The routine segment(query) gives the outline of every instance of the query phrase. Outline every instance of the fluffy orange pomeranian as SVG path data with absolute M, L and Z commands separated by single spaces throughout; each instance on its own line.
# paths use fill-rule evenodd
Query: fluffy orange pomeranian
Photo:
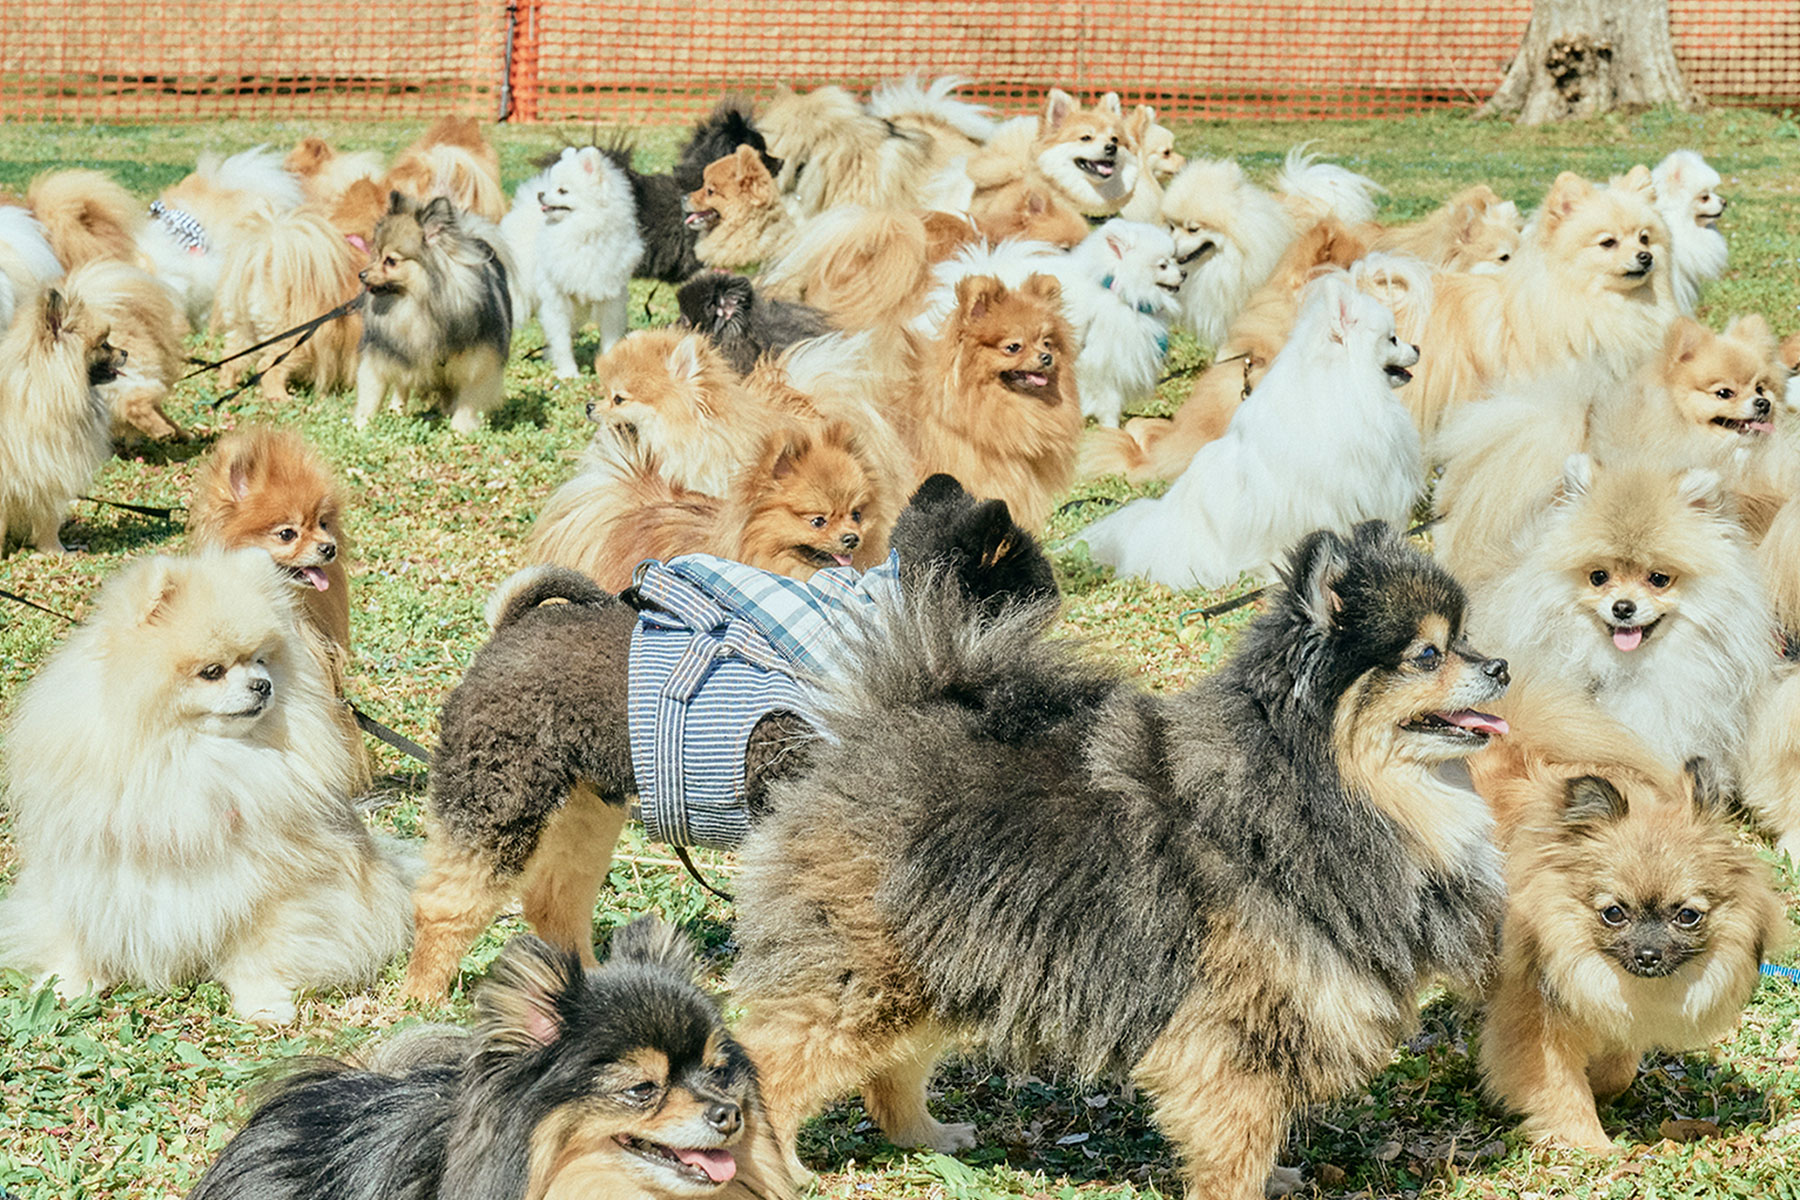
M 252 426 L 221 438 L 197 481 L 189 511 L 189 530 L 197 549 L 263 548 L 299 587 L 305 632 L 335 691 L 340 693 L 351 641 L 346 561 L 348 546 L 342 504 L 331 471 L 297 432 Z
M 315 205 L 330 206 L 340 199 L 352 184 L 362 179 L 376 185 L 385 173 L 380 154 L 371 150 L 349 152 L 338 151 L 322 138 L 309 136 L 300 140 L 284 159 L 284 167 L 301 182 L 307 202 Z
M 1477 184 L 1457 193 L 1436 210 L 1414 223 L 1373 230 L 1372 249 L 1411 256 L 1447 272 L 1492 272 L 1509 262 L 1520 244 L 1523 220 L 1516 206 L 1485 185 Z
M 1669 232 L 1654 205 L 1655 195 L 1648 168 L 1641 167 L 1603 187 L 1568 172 L 1558 175 L 1512 261 L 1498 274 L 1446 274 L 1436 277 L 1432 309 L 1419 343 L 1430 348 L 1403 394 L 1423 434 L 1435 433 L 1453 405 L 1481 399 L 1499 379 L 1537 373 L 1574 358 L 1596 358 L 1626 376 L 1654 354 L 1670 321 L 1677 317 L 1669 268 Z
M 137 237 L 146 222 L 142 205 L 122 185 L 98 170 L 68 169 L 42 173 L 32 180 L 26 192 L 27 203 L 44 228 L 48 240 L 65 269 L 72 270 L 88 262 L 105 258 L 141 266 L 145 264 L 137 245 Z
M 701 186 L 685 198 L 685 224 L 698 232 L 694 255 L 703 263 L 723 269 L 746 267 L 769 260 L 784 251 L 794 239 L 796 226 L 760 154 L 752 146 L 742 145 L 735 152 L 704 167 Z
M 1062 313 L 1060 284 L 1048 275 L 1031 275 L 1019 288 L 1009 288 L 991 276 L 969 276 L 957 283 L 955 307 L 936 339 L 919 348 L 914 376 L 904 398 L 903 432 L 911 444 L 918 479 L 943 471 L 960 480 L 973 496 L 1005 500 L 1018 524 L 1034 532 L 1042 529 L 1057 496 L 1071 483 L 1083 421 L 1074 379 L 1071 334 Z
M 254 224 L 252 235 L 237 243 L 226 256 L 215 302 L 214 325 L 225 334 L 224 352 L 228 357 L 327 312 L 361 292 L 358 274 L 368 259 L 322 211 L 309 207 L 282 214 L 269 213 Z M 288 398 L 290 381 L 309 381 L 316 392 L 342 390 L 355 382 L 363 323 L 360 314 L 353 311 L 323 325 L 301 344 L 289 339 L 265 348 L 252 359 L 238 359 L 220 368 L 219 386 L 230 390 L 251 364 L 261 373 L 260 390 L 265 401 L 278 402 Z
M 164 403 L 188 363 L 183 343 L 189 326 L 175 294 L 158 279 L 130 264 L 99 257 L 71 271 L 64 284 L 66 294 L 80 300 L 110 328 L 110 340 L 126 357 L 116 377 L 97 389 L 111 414 L 114 431 L 134 430 L 156 440 L 185 437 L 183 429 L 165 412 Z
M 88 304 L 48 287 L 18 311 L 0 343 L 0 471 L 0 557 L 6 553 L 9 533 L 19 531 L 45 553 L 64 553 L 58 530 L 69 507 L 86 489 L 111 453 L 109 410 L 96 389 L 118 377 L 126 356 L 109 342 L 109 326 Z
M 447 195 L 461 210 L 475 213 L 488 221 L 498 223 L 506 214 L 509 199 L 502 186 L 497 152 L 483 137 L 478 120 L 461 117 L 441 117 L 395 160 L 385 179 L 385 186 L 421 202 Z
M 581 472 L 550 497 L 532 533 L 527 552 L 534 562 L 548 562 L 582 571 L 615 593 L 629 585 L 638 562 L 689 553 L 713 554 L 798 579 L 833 566 L 871 567 L 886 557 L 888 536 L 895 515 L 881 486 L 881 473 L 849 427 L 829 422 L 813 429 L 789 424 L 769 431 L 724 496 L 716 497 L 671 483 L 625 426 L 604 427 L 587 453 Z
M 970 159 L 965 170 L 975 199 L 995 190 L 1024 184 L 1045 186 L 1062 201 L 1085 215 L 1111 215 L 1121 210 L 1137 185 L 1139 166 L 1117 94 L 1109 93 L 1091 108 L 1085 108 L 1070 93 L 1051 88 L 1038 118 L 1007 122 L 981 151 Z

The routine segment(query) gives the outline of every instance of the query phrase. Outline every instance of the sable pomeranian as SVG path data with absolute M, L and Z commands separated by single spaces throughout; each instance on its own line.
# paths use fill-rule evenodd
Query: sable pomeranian
M 109 342 L 109 327 L 89 305 L 48 287 L 17 312 L 0 343 L 0 427 L 7 431 L 0 439 L 0 557 L 6 553 L 9 530 L 17 530 L 43 553 L 64 553 L 58 530 L 71 504 L 83 493 L 112 453 L 109 407 L 96 389 L 119 377 L 127 357 Z
M 925 1090 L 940 1049 L 969 1035 L 1011 1065 L 1047 1059 L 1088 1076 L 1130 1075 L 1154 1100 L 1157 1119 L 1184 1159 L 1190 1195 L 1215 1200 L 1260 1200 L 1293 1113 L 1361 1086 L 1387 1063 L 1431 979 L 1479 977 L 1493 950 L 1504 895 L 1485 803 L 1438 774 L 1505 728 L 1483 712 L 1507 687 L 1507 664 L 1476 652 L 1463 637 L 1460 587 L 1389 528 L 1368 522 L 1347 539 L 1321 530 L 1295 549 L 1284 586 L 1223 668 L 1180 696 L 1142 694 L 1045 632 L 1053 613 L 1035 606 L 980 623 L 943 591 L 916 589 L 825 692 L 811 769 L 771 786 L 769 814 L 752 827 L 740 857 L 735 995 L 747 1007 L 742 1040 L 760 1066 L 770 1126 L 790 1156 L 799 1123 L 824 1103 L 860 1089 L 869 1112 L 893 1142 L 952 1152 L 975 1144 L 971 1127 L 940 1125 L 927 1111 Z
M 1652 172 L 1657 208 L 1670 230 L 1671 269 L 1674 299 L 1681 312 L 1691 314 L 1696 306 L 1701 285 L 1719 277 L 1727 264 L 1728 248 L 1724 237 L 1715 226 L 1726 209 L 1726 201 L 1716 192 L 1722 177 L 1697 152 L 1679 149 L 1662 160 Z
M 709 336 L 735 370 L 746 375 L 765 354 L 777 354 L 795 342 L 831 333 L 832 325 L 823 312 L 808 305 L 761 296 L 747 277 L 716 271 L 702 271 L 684 283 L 675 295 L 683 324 Z
M 920 475 L 942 472 L 958 477 L 976 496 L 1005 499 L 1019 524 L 1034 532 L 1042 529 L 1056 498 L 1072 481 L 1082 417 L 1073 368 L 1073 343 L 1062 309 L 1060 284 L 1050 275 L 1033 274 L 1018 288 L 1009 288 L 989 276 L 967 276 L 956 285 L 955 306 L 938 336 L 921 348 L 913 381 L 903 399 L 902 432 L 910 441 Z
M 558 378 L 575 378 L 578 373 L 572 347 L 573 330 L 590 317 L 598 323 L 602 354 L 625 335 L 629 322 L 629 283 L 643 252 L 634 217 L 629 182 L 616 165 L 595 147 L 567 148 L 545 172 L 521 185 L 501 229 L 519 264 L 518 288 L 529 297 L 543 327 L 548 357 Z
M 606 965 L 584 969 L 579 959 L 525 934 L 509 943 L 476 994 L 476 1028 L 427 1027 L 378 1047 L 368 1065 L 309 1059 L 264 1091 L 251 1118 L 190 1194 L 190 1200 L 388 1200 L 401 1196 L 512 1200 L 582 1196 L 620 1200 L 679 1200 L 686 1197 L 788 1198 L 760 1108 L 755 1066 L 727 1030 L 715 1003 L 695 985 L 693 948 L 679 932 L 650 916 L 618 930 Z
M 324 211 L 310 206 L 285 214 L 268 214 L 253 223 L 253 235 L 235 245 L 224 260 L 214 312 L 214 326 L 224 332 L 227 357 L 307 322 L 355 297 L 361 291 L 359 272 L 367 261 L 367 240 L 361 250 Z M 276 404 L 289 398 L 289 381 L 310 381 L 316 393 L 341 390 L 356 380 L 363 319 L 355 310 L 321 326 L 302 344 L 287 339 L 263 350 L 253 359 L 264 400 Z M 239 359 L 221 366 L 218 385 L 226 391 L 235 387 L 247 361 Z M 366 179 L 357 179 L 351 187 L 373 188 Z M 335 201 L 340 204 L 353 195 L 348 187 Z
M 364 309 L 354 422 L 362 428 L 388 398 L 399 411 L 413 394 L 440 398 L 448 407 L 453 430 L 470 433 L 504 400 L 504 367 L 510 352 L 517 278 L 496 231 L 480 219 L 461 212 L 443 196 L 422 205 L 394 191 L 386 214 L 375 228 L 369 264 L 359 275 L 371 295 Z
M 1630 1085 L 1645 1051 L 1698 1049 L 1730 1031 L 1759 980 L 1759 963 L 1783 939 L 1784 909 L 1765 868 L 1738 837 L 1720 780 L 1704 758 L 1690 761 L 1683 776 L 1651 764 L 1628 730 L 1582 709 L 1535 704 L 1513 715 L 1515 736 L 1543 739 L 1550 757 L 1531 754 L 1496 778 L 1477 760 L 1476 780 L 1496 801 L 1509 892 L 1500 968 L 1486 1004 L 1479 1056 L 1487 1086 L 1497 1099 L 1525 1115 L 1528 1134 L 1598 1152 L 1614 1150 L 1595 1109 Z
M 472 213 L 491 223 L 498 223 L 507 213 L 507 198 L 501 182 L 498 153 L 482 134 L 479 123 L 475 118 L 449 116 L 438 120 L 396 158 L 384 181 L 386 188 L 399 191 L 422 205 L 437 197 L 448 197 L 460 211 Z
M 1472 626 L 1480 636 L 1534 674 L 1552 674 L 1592 697 L 1601 708 L 1674 763 L 1705 756 L 1728 774 L 1735 773 L 1754 701 L 1771 676 L 1774 632 L 1770 606 L 1753 554 L 1715 471 L 1704 468 L 1679 469 L 1658 461 L 1603 465 L 1583 453 L 1567 460 L 1558 503 L 1517 565 L 1486 582 L 1472 600 Z
M 71 270 L 62 287 L 69 299 L 81 302 L 110 329 L 109 340 L 125 357 L 117 377 L 96 389 L 111 413 L 113 430 L 121 432 L 132 430 L 156 440 L 185 437 L 185 432 L 163 409 L 171 389 L 188 364 L 183 342 L 189 328 L 174 294 L 158 279 L 124 262 L 101 258 Z
M 798 230 L 762 157 L 753 147 L 744 144 L 731 155 L 705 166 L 701 186 L 684 198 L 685 224 L 698 235 L 693 251 L 699 262 L 721 269 L 749 267 L 776 257 L 791 245 Z
M 1240 407 L 1223 437 L 1202 447 L 1172 488 L 1160 498 L 1135 500 L 1082 532 L 1095 561 L 1170 587 L 1220 587 L 1245 572 L 1268 576 L 1287 547 L 1310 530 L 1323 527 L 1343 531 L 1372 517 L 1403 525 L 1424 482 L 1423 460 L 1417 431 L 1393 389 L 1404 384 L 1421 356 L 1417 347 L 1397 339 L 1392 314 L 1339 272 L 1311 284 L 1293 335 L 1257 389 L 1254 400 Z
M 336 695 L 342 693 L 351 642 L 347 560 L 348 542 L 340 498 L 331 472 L 297 432 L 254 426 L 227 435 L 219 440 L 196 484 L 189 508 L 189 532 L 195 548 L 225 550 L 262 548 L 298 587 L 304 632 Z
M 454 980 L 460 957 L 513 893 L 523 892 L 526 916 L 540 935 L 591 960 L 592 907 L 626 814 L 626 799 L 638 791 L 627 697 L 639 604 L 630 593 L 616 598 L 573 570 L 539 567 L 520 573 L 502 585 L 488 605 L 492 635 L 445 704 L 431 783 L 427 872 L 415 896 L 419 935 L 406 982 L 410 996 L 440 997 Z M 1013 600 L 1051 599 L 1058 593 L 1049 560 L 999 501 L 976 502 L 948 476 L 933 476 L 918 489 L 892 531 L 904 588 L 921 588 L 940 577 L 992 613 Z M 749 721 L 729 753 L 710 760 L 717 770 L 742 769 L 741 808 L 751 823 L 760 816 L 770 779 L 806 769 L 811 742 L 804 722 L 783 709 Z M 526 756 L 510 751 L 523 737 L 539 748 Z M 718 781 L 688 778 L 696 789 Z
M 1423 433 L 1434 433 L 1453 404 L 1481 399 L 1500 378 L 1533 375 L 1572 359 L 1597 357 L 1613 365 L 1616 375 L 1627 376 L 1651 358 L 1676 314 L 1667 265 L 1669 231 L 1654 206 L 1655 195 L 1648 170 L 1640 167 L 1603 188 L 1567 171 L 1557 177 L 1507 269 L 1492 275 L 1446 274 L 1436 277 L 1432 309 L 1420 340 L 1433 349 L 1404 395 Z
M 789 425 L 773 429 L 753 453 L 723 498 L 672 485 L 623 427 L 603 427 L 586 454 L 582 471 L 549 498 L 533 529 L 526 551 L 531 559 L 581 570 L 610 592 L 626 588 L 639 562 L 692 553 L 712 554 L 801 580 L 833 565 L 866 568 L 886 559 L 893 514 L 880 483 L 883 475 L 853 432 L 842 424 L 829 423 L 814 429 Z
M 337 703 L 298 630 L 291 581 L 258 549 L 180 559 L 158 556 L 130 566 L 103 587 L 93 613 L 25 688 L 8 741 L 9 791 L 21 867 L 0 917 L 8 960 L 49 975 L 64 998 L 127 981 L 162 990 L 195 978 L 216 979 L 230 991 L 236 1012 L 253 1021 L 291 1021 L 299 988 L 365 982 L 408 942 L 407 883 L 347 800 L 356 765 L 334 727 Z

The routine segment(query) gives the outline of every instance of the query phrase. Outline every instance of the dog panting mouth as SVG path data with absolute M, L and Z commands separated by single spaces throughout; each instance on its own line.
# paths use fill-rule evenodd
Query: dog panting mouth
M 1008 370 L 1000 373 L 1000 379 L 1007 387 L 1020 391 L 1038 391 L 1049 387 L 1049 377 L 1047 373 L 1027 370 Z
M 328 591 L 330 585 L 328 577 L 322 568 L 315 566 L 284 568 L 296 582 L 321 592 Z
M 1084 172 L 1102 179 L 1109 179 L 1115 174 L 1117 167 L 1117 161 L 1115 157 L 1105 157 L 1103 158 L 1077 158 L 1073 160 L 1076 167 Z
M 1177 259 L 1178 264 L 1183 267 L 1188 267 L 1202 260 L 1218 250 L 1218 243 L 1209 240 L 1203 242 L 1193 250 Z
M 1410 731 L 1424 733 L 1457 741 L 1485 742 L 1489 737 L 1504 735 L 1510 730 L 1508 724 L 1503 718 L 1474 710 L 1465 709 L 1431 712 L 1407 722 L 1402 727 Z
M 716 1185 L 728 1182 L 736 1175 L 737 1165 L 731 1151 L 723 1148 L 683 1148 L 667 1146 L 630 1135 L 620 1134 L 614 1140 L 625 1150 L 669 1170 L 688 1182 Z
M 710 230 L 719 223 L 723 215 L 716 210 L 707 208 L 698 208 L 687 213 L 684 217 L 684 225 L 689 228 L 705 231 Z
M 1399 388 L 1412 380 L 1412 373 L 1405 367 L 1395 364 L 1391 364 L 1384 367 L 1384 372 L 1388 380 L 1390 387 Z
M 1747 418 L 1741 419 L 1720 416 L 1711 419 L 1711 424 L 1741 435 L 1750 435 L 1771 434 L 1774 430 L 1773 422 L 1765 418 Z
M 1646 624 L 1638 626 L 1609 625 L 1612 640 L 1616 648 L 1623 652 L 1633 652 L 1648 641 L 1653 631 L 1660 625 L 1660 617 Z
M 797 545 L 792 548 L 797 556 L 821 568 L 840 567 L 849 567 L 852 563 L 852 556 L 805 545 Z

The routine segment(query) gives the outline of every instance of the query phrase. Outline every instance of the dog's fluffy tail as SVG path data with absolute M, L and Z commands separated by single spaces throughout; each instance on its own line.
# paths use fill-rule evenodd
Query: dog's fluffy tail
M 1375 197 L 1386 192 L 1386 188 L 1366 177 L 1334 164 L 1318 162 L 1304 143 L 1290 150 L 1276 179 L 1276 190 L 1289 196 L 1300 197 L 1321 205 L 1346 224 L 1354 226 L 1375 219 Z
M 491 633 L 498 633 L 527 612 L 552 599 L 582 605 L 600 605 L 613 602 L 616 598 L 585 575 L 570 568 L 541 563 L 516 572 L 501 583 L 490 596 L 484 613 Z
M 917 74 L 882 84 L 873 91 L 866 109 L 873 116 L 891 120 L 912 117 L 920 117 L 940 121 L 976 143 L 985 143 L 994 135 L 996 124 L 989 109 L 954 96 L 955 91 L 970 82 L 966 77 L 942 76 L 925 85 Z

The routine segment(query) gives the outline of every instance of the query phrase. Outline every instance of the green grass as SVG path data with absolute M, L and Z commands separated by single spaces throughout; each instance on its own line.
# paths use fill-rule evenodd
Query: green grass
M 214 412 L 209 378 L 182 385 L 169 411 L 202 434 L 196 444 L 122 452 L 94 484 L 93 495 L 158 504 L 181 504 L 206 446 L 220 431 L 257 419 L 299 427 L 344 474 L 353 521 L 356 653 L 349 690 L 369 712 L 429 745 L 439 704 L 482 641 L 481 605 L 491 587 L 522 563 L 520 546 L 545 495 L 566 476 L 588 429 L 580 414 L 592 381 L 557 382 L 530 352 L 542 341 L 531 327 L 519 336 L 504 410 L 479 436 L 460 439 L 434 419 L 382 419 L 360 434 L 348 425 L 349 397 L 300 395 L 276 412 L 247 395 Z M 1469 1054 L 1470 1021 L 1448 997 L 1428 1004 L 1420 1031 L 1363 1093 L 1320 1108 L 1297 1123 L 1289 1151 L 1336 1195 L 1509 1197 L 1790 1197 L 1800 1190 L 1788 1166 L 1800 1152 L 1800 993 L 1791 982 L 1764 982 L 1734 1037 L 1708 1054 L 1657 1057 L 1607 1122 L 1628 1148 L 1614 1159 L 1530 1148 L 1513 1133 L 1514 1121 L 1481 1100 Z M 0 1184 L 23 1199 L 163 1196 L 185 1192 L 243 1115 L 243 1096 L 258 1074 L 296 1053 L 345 1051 L 395 1022 L 463 1017 L 465 999 L 419 1011 L 398 1001 L 399 963 L 372 992 L 309 996 L 293 1028 L 265 1032 L 237 1021 L 216 984 L 164 996 L 123 989 L 64 1008 L 16 974 L 0 974 Z M 1708 294 L 1708 319 L 1762 311 L 1783 334 L 1796 326 L 1796 267 L 1800 260 L 1800 127 L 1780 116 L 1738 111 L 1698 116 L 1663 112 L 1528 132 L 1451 115 L 1404 121 L 1294 125 L 1208 124 L 1181 131 L 1188 154 L 1235 154 L 1265 178 L 1295 138 L 1387 184 L 1385 216 L 1419 216 L 1457 188 L 1481 180 L 1528 206 L 1564 168 L 1602 177 L 1684 145 L 1702 150 L 1724 173 L 1733 268 Z M 1007 1075 L 964 1061 L 941 1074 L 940 1116 L 976 1121 L 981 1145 L 958 1161 L 889 1148 L 851 1101 L 809 1125 L 802 1153 L 821 1170 L 823 1194 L 836 1198 L 1132 1197 L 1180 1194 L 1174 1162 L 1139 1101 L 1067 1078 Z M 185 174 L 200 151 L 291 142 L 316 131 L 344 145 L 399 149 L 421 126 L 229 123 L 173 127 L 0 126 L 0 188 L 20 189 L 38 170 L 79 164 L 107 169 L 145 198 Z M 1219 597 L 1112 580 L 1077 551 L 1059 554 L 1068 628 L 1136 667 L 1148 687 L 1175 688 L 1217 665 L 1249 611 L 1206 625 L 1180 616 Z M 180 525 L 82 504 L 64 539 L 86 550 L 61 561 L 26 552 L 0 562 L 0 586 L 78 616 L 100 581 L 132 555 L 183 548 Z M 683 922 L 706 946 L 715 982 L 728 966 L 730 909 L 689 882 L 668 852 L 629 833 L 595 920 L 599 934 L 649 909 Z M 0 602 L 0 716 L 64 634 L 61 622 Z M 377 746 L 379 784 L 367 802 L 377 825 L 416 837 L 424 777 L 414 763 Z M 535 128 L 497 131 L 508 185 L 524 178 L 531 156 L 560 143 L 562 130 Z M 673 313 L 669 288 L 637 286 L 633 323 L 665 323 Z M 1687 1145 L 1661 1140 L 1666 1119 L 1709 1119 L 1721 1133 Z M 514 912 L 495 925 L 468 960 L 480 967 L 522 923 Z M 666 128 L 639 134 L 649 160 L 666 163 L 680 135 Z M 1052 538 L 1074 532 L 1097 511 L 1083 504 L 1056 517 Z M 1074 498 L 1124 496 L 1116 480 L 1081 485 Z M 0 816 L 0 879 L 14 869 L 8 826 Z M 701 853 L 703 870 L 728 882 L 731 857 Z M 1166 386 L 1158 405 L 1171 408 L 1186 393 L 1184 380 Z M 1177 340 L 1177 363 L 1198 360 L 1193 345 Z

